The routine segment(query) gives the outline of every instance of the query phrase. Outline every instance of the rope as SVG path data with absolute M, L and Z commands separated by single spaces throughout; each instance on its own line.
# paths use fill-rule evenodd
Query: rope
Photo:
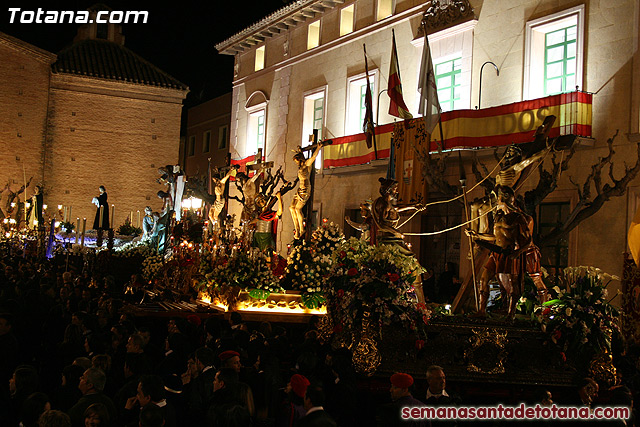
M 420 209 L 413 213 L 410 217 L 397 227 L 399 229 L 411 220 L 418 213 L 424 210 L 429 206 L 445 203 L 449 203 L 459 199 L 470 193 L 474 190 L 492 175 L 500 165 L 503 161 L 506 155 L 506 150 L 505 153 L 490 173 L 477 183 L 471 188 L 463 193 L 451 199 L 432 202 L 423 205 Z
M 421 233 L 403 233 L 404 235 L 417 236 L 430 236 L 445 233 L 451 231 L 469 224 L 480 219 L 481 218 L 496 210 L 496 206 L 485 213 L 475 218 L 447 229 L 442 230 L 433 232 Z

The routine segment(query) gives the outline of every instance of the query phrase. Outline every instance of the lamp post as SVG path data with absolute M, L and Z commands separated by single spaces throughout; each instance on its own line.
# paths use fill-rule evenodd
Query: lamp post
M 480 75 L 479 90 L 478 109 L 482 108 L 481 107 L 481 101 L 482 83 L 482 79 L 483 69 L 485 65 L 489 64 L 493 65 L 496 71 L 498 77 L 499 75 L 499 70 L 495 63 L 494 63 L 490 61 L 486 61 L 481 67 Z

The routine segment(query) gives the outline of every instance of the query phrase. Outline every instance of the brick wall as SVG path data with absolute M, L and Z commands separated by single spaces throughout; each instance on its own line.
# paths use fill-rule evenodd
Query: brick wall
M 178 163 L 181 102 L 186 92 L 69 76 L 54 75 L 52 82 L 47 149 L 49 153 L 46 168 L 46 183 L 51 189 L 47 198 L 49 205 L 73 205 L 73 217 L 87 217 L 90 225 L 95 215 L 95 207 L 91 203 L 92 198 L 98 195 L 98 186 L 105 185 L 109 197 L 109 203 L 115 205 L 115 228 L 123 223 L 130 211 L 142 211 L 147 204 L 158 211 L 162 204 L 155 194 L 164 187 L 154 181 L 159 177 L 157 169 L 164 165 Z
M 49 64 L 55 59 L 55 55 L 43 52 L 0 34 L 0 106 L 0 165 L 0 190 L 9 182 L 11 190 L 15 191 L 23 185 L 25 173 L 27 179 L 33 176 L 33 184 L 41 183 L 43 176 L 42 162 L 47 110 L 49 79 Z M 6 193 L 0 201 L 0 207 L 5 211 Z M 26 194 L 31 195 L 31 187 Z

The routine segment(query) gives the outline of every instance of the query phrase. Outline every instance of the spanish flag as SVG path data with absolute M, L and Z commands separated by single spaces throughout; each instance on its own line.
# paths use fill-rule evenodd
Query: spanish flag
M 414 116 L 408 111 L 408 109 L 403 98 L 402 88 L 399 71 L 399 66 L 396 46 L 395 35 L 394 31 L 392 29 L 392 49 L 388 82 L 388 88 L 387 92 L 390 98 L 389 111 L 390 115 L 403 119 L 410 119 Z

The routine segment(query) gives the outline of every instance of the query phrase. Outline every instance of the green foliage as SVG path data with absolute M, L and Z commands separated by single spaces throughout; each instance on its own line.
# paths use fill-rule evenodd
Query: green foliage
M 608 295 L 607 286 L 611 281 L 619 279 L 593 267 L 571 267 L 565 269 L 559 279 L 559 286 L 554 286 L 552 290 L 556 297 L 539 308 L 535 316 L 540 322 L 542 327 L 549 335 L 551 340 L 569 357 L 577 357 L 611 351 L 611 343 L 612 337 L 620 332 L 620 320 L 618 311 L 607 299 Z
M 304 306 L 310 309 L 316 309 L 321 307 L 326 301 L 325 297 L 318 293 L 306 293 L 301 296 L 301 299 Z
M 248 251 L 234 251 L 231 255 L 223 254 L 218 255 L 208 254 L 204 256 L 200 266 L 200 273 L 206 277 L 208 287 L 212 290 L 217 287 L 234 288 L 244 290 L 265 291 L 260 293 L 258 299 L 265 299 L 268 294 L 282 291 L 277 279 L 273 274 L 270 268 L 265 254 L 261 251 L 254 248 Z M 258 295 L 256 291 L 253 295 Z
M 134 227 L 131 223 L 129 218 L 125 219 L 125 223 L 120 226 L 117 230 L 117 234 L 122 235 L 133 236 L 137 236 L 142 234 L 142 229 L 137 227 Z
M 72 222 L 67 222 L 69 221 L 65 222 L 61 222 L 60 225 L 61 229 L 62 229 L 67 233 L 71 233 L 75 228 L 75 224 Z
M 266 300 L 269 296 L 271 294 L 269 291 L 261 289 L 257 289 L 253 288 L 255 289 L 250 289 L 248 290 L 249 296 L 255 299 L 262 300 Z

